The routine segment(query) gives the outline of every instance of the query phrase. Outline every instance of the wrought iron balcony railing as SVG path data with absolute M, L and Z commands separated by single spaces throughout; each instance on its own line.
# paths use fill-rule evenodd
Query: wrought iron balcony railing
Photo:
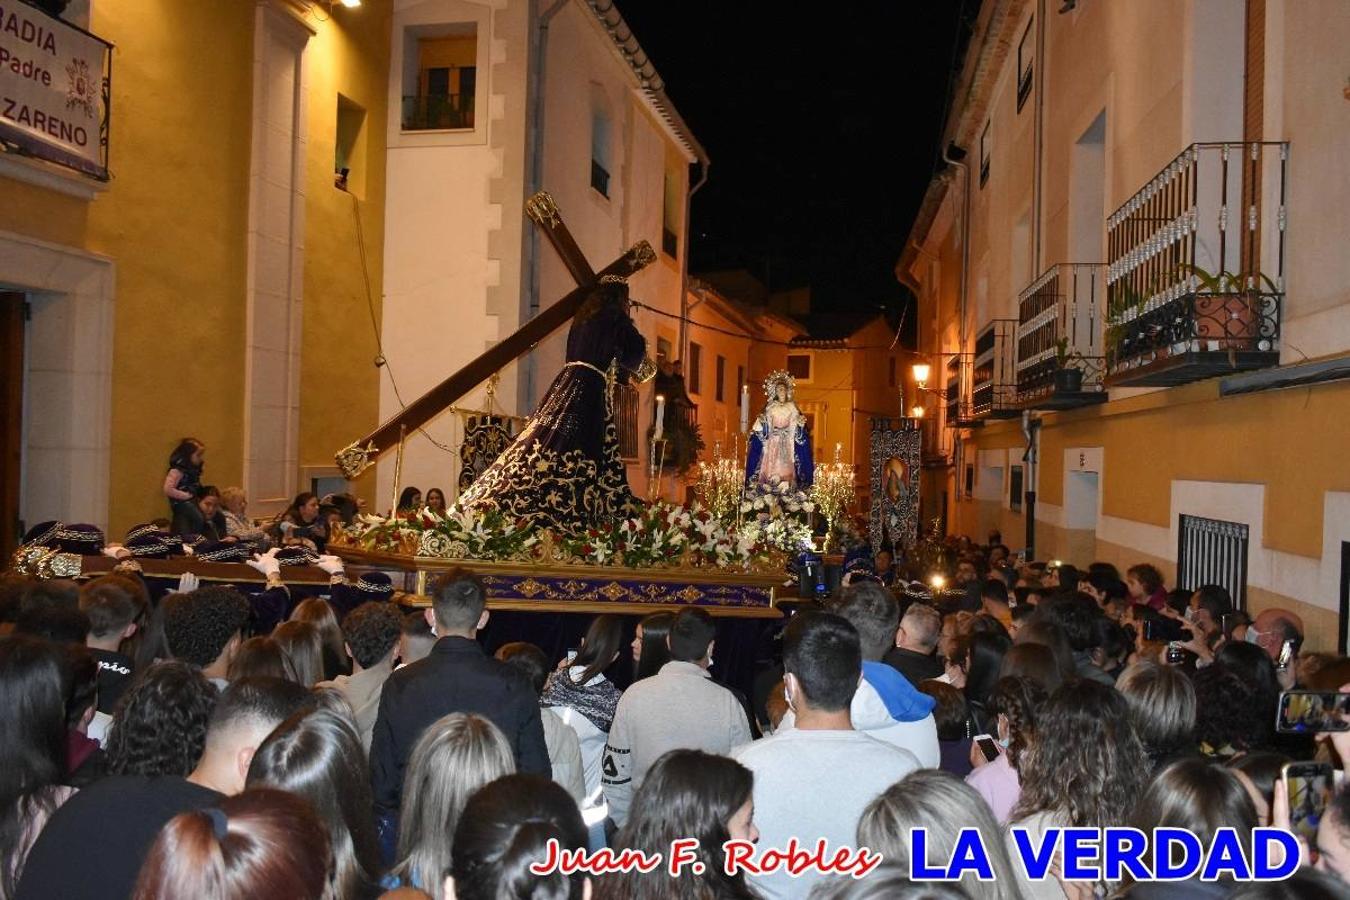
M 944 409 L 944 426 L 953 428 L 966 427 L 980 424 L 975 418 L 971 409 L 972 370 L 972 356 L 966 353 L 956 353 L 948 356 L 946 366 Z
M 1285 288 L 1286 191 L 1289 144 L 1283 142 L 1193 143 L 1108 219 L 1107 320 L 1105 350 L 1108 385 L 1176 385 L 1221 373 L 1278 365 L 1280 310 Z
M 1105 399 L 1102 384 L 1105 366 L 1103 346 L 1103 318 L 1105 310 L 1105 264 L 1060 264 L 1053 266 L 1027 286 L 1019 295 L 1019 317 L 1017 326 L 1016 403 L 1024 408 L 1061 409 L 1101 402 Z
M 976 337 L 972 363 L 971 411 L 974 418 L 1009 418 L 1020 414 L 1015 404 L 1016 385 L 1014 372 L 1015 354 L 1014 338 L 1018 322 L 1013 319 L 994 319 Z
M 402 129 L 406 131 L 468 129 L 474 128 L 474 96 L 470 94 L 458 94 L 438 95 L 426 95 L 406 96 L 402 97 Z

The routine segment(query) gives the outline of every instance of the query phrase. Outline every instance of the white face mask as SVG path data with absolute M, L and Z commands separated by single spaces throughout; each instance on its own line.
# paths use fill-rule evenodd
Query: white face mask
M 1257 631 L 1253 626 L 1248 626 L 1245 636 L 1245 642 L 1253 644 L 1259 644 L 1261 638 L 1265 634 Z

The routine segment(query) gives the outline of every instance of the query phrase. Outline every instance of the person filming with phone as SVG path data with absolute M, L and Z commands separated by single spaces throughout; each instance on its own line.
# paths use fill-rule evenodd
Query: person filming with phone
M 1350 882 L 1350 782 L 1342 778 L 1337 787 L 1331 763 L 1316 761 L 1286 763 L 1276 784 L 1272 805 L 1271 825 L 1291 831 L 1300 837 L 1305 862 L 1346 882 Z M 1334 692 L 1287 691 L 1280 696 L 1276 727 L 1278 731 L 1286 733 L 1316 732 L 1317 741 L 1331 745 L 1344 773 L 1350 762 L 1350 683 Z

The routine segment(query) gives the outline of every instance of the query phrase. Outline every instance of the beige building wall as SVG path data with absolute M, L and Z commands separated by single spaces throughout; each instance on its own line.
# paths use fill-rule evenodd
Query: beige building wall
M 392 33 L 390 102 L 402 92 L 402 55 L 412 36 L 473 24 L 478 38 L 476 119 L 472 130 L 406 132 L 396 114 L 388 116 L 389 184 L 387 211 L 384 346 L 388 364 L 382 371 L 380 416 L 387 419 L 412 400 L 577 286 L 547 241 L 534 237 L 522 206 L 536 185 L 552 195 L 579 246 L 597 271 L 642 239 L 657 249 L 658 260 L 630 281 L 631 297 L 667 315 L 635 308 L 635 319 L 655 352 L 656 337 L 680 311 L 683 241 L 673 256 L 661 249 L 666 181 L 673 177 L 677 197 L 684 198 L 693 155 L 651 109 L 630 66 L 585 1 L 570 0 L 550 19 L 540 61 L 540 27 L 534 4 L 521 0 L 486 5 L 465 0 L 396 1 Z M 444 487 L 453 497 L 459 464 L 452 451 L 462 439 L 462 420 L 448 412 L 408 439 L 401 484 Z M 495 406 L 527 416 L 563 365 L 566 329 L 561 329 L 530 353 L 502 370 Z M 601 155 L 610 172 L 608 197 L 591 186 L 592 151 Z M 393 460 L 388 455 L 379 465 L 379 497 L 393 496 Z M 641 388 L 639 435 L 651 424 L 650 385 Z M 465 408 L 483 408 L 486 398 L 482 386 L 457 404 Z M 593 146 L 595 116 L 604 117 L 602 148 Z M 673 218 L 682 239 L 684 230 L 682 206 Z M 528 101 L 537 89 L 542 110 Z
M 992 39 L 971 49 L 990 69 L 954 112 L 953 132 L 967 148 L 972 183 L 967 247 L 963 172 L 952 166 L 935 186 L 937 206 L 898 273 L 920 296 L 920 345 L 942 369 L 951 353 L 970 350 L 975 333 L 992 318 L 1016 316 L 1018 292 L 1037 274 L 1057 262 L 1105 262 L 1105 217 L 1130 197 L 1193 141 L 1242 141 L 1247 4 L 1213 0 L 1141 0 L 1137 3 L 1081 4 L 1067 14 L 1047 13 L 1031 95 L 1017 111 L 1017 47 L 1036 6 L 1027 2 L 995 3 L 981 15 Z M 1218 378 L 1170 388 L 1111 388 L 1106 405 L 1039 414 L 1037 490 L 1037 557 L 1076 561 L 1153 562 L 1175 577 L 1180 514 L 1200 515 L 1249 524 L 1248 607 L 1287 606 L 1304 615 L 1312 648 L 1335 649 L 1343 542 L 1350 541 L 1345 499 L 1350 486 L 1338 458 L 1346 440 L 1344 383 L 1222 397 Z M 1282 363 L 1350 352 L 1350 256 L 1334 251 L 1350 232 L 1350 177 L 1339 158 L 1350 142 L 1341 48 L 1350 40 L 1350 9 L 1339 2 L 1266 0 L 1263 7 L 1260 140 L 1290 142 Z M 1014 550 L 1023 545 L 1027 521 L 1009 497 L 1011 466 L 1021 464 L 1026 442 L 1018 421 L 950 430 L 944 465 L 925 470 L 926 510 L 947 494 L 950 531 L 980 538 L 996 527 Z M 985 186 L 979 186 L 980 136 L 989 122 L 990 172 Z M 1039 102 L 1043 117 L 1038 174 L 1034 119 Z M 962 259 L 970 256 L 963 304 Z

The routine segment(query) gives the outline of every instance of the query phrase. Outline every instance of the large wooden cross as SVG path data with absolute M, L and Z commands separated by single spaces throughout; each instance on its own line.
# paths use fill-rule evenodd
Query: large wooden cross
M 368 434 L 337 453 L 335 459 L 344 476 L 351 479 L 363 472 L 381 454 L 397 445 L 403 435 L 422 426 L 492 375 L 533 348 L 542 340 L 573 317 L 601 279 L 611 276 L 625 279 L 655 261 L 656 255 L 648 241 L 641 241 L 596 273 L 564 224 L 552 196 L 542 191 L 526 200 L 525 212 L 543 232 L 579 286 L 525 323 L 521 327 L 432 388 Z

